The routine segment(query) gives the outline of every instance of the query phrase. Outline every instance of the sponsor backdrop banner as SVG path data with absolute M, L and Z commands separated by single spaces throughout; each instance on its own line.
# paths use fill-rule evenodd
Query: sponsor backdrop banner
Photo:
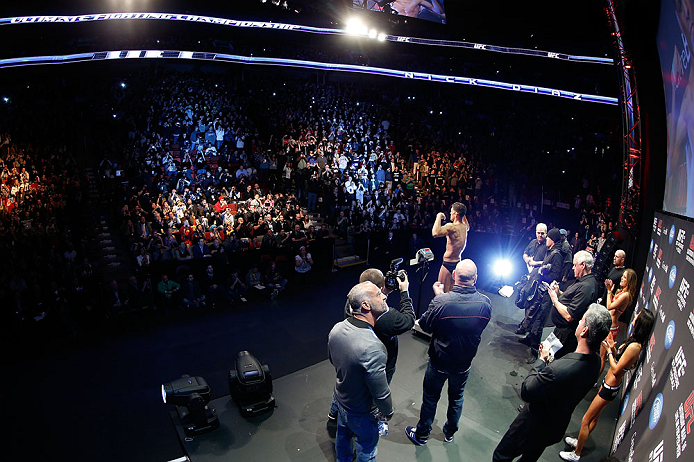
M 688 304 L 691 283 L 694 279 L 694 223 L 657 213 L 653 222 L 653 229 L 649 255 L 633 316 L 646 307 L 655 313 L 656 323 L 642 362 L 625 376 L 620 412 L 611 452 L 622 461 L 638 461 L 657 462 L 681 460 L 686 461 L 694 460 L 694 442 L 690 436 L 694 426 L 694 370 L 688 370 L 688 361 L 694 361 L 694 303 Z

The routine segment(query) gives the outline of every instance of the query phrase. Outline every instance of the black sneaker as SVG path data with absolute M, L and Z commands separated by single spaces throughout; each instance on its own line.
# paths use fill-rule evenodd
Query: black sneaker
M 526 363 L 529 364 L 534 364 L 538 359 L 538 354 L 533 352 L 531 352 L 530 356 L 527 358 Z
M 449 437 L 447 430 L 448 430 L 447 426 L 447 422 L 445 423 L 442 429 L 444 436 L 444 442 L 448 443 L 453 441 L 453 435 L 452 433 Z
M 406 435 L 415 445 L 420 446 L 428 444 L 426 439 L 423 440 L 416 436 L 416 428 L 411 426 L 407 426 L 405 430 Z
M 531 346 L 531 338 L 530 336 L 526 336 L 519 339 L 518 338 L 518 342 L 528 346 Z
M 331 422 L 336 422 L 337 420 L 337 416 L 329 413 L 328 416 L 328 421 Z

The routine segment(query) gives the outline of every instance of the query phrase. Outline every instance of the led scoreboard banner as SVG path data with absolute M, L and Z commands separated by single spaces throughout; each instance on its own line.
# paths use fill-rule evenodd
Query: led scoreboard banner
M 28 16 L 0 18 L 0 26 L 7 25 L 52 23 L 70 24 L 100 21 L 123 20 L 155 20 L 192 22 L 246 28 L 256 28 L 320 34 L 351 36 L 355 35 L 343 29 L 315 27 L 300 25 L 269 22 L 249 21 L 188 14 L 138 12 L 128 13 L 115 13 L 91 14 L 69 16 Z M 607 58 L 585 56 L 539 50 L 535 50 L 459 41 L 443 40 L 391 35 L 385 35 L 384 40 L 392 42 L 460 48 L 501 53 L 525 55 L 576 62 L 614 65 L 613 59 Z
M 5 59 L 0 59 L 0 69 L 5 68 L 32 65 L 59 64 L 106 60 L 163 58 L 168 59 L 185 59 L 259 65 L 272 65 L 376 75 L 442 83 L 452 83 L 550 96 L 579 101 L 617 105 L 617 98 L 580 93 L 544 87 L 517 84 L 491 80 L 466 77 L 424 73 L 376 67 L 289 59 L 262 57 L 251 57 L 218 53 L 183 51 L 145 50 L 122 50 L 116 51 L 91 52 L 63 55 L 26 57 Z

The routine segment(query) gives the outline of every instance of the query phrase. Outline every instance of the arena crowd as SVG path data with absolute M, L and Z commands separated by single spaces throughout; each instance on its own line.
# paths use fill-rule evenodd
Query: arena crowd
M 87 224 L 76 221 L 85 194 L 86 178 L 66 147 L 3 135 L 0 150 L 2 186 L 2 244 L 12 257 L 5 263 L 5 293 L 16 309 L 15 319 L 34 328 L 46 319 L 70 336 L 113 322 L 121 314 L 157 307 L 162 314 L 180 310 L 224 307 L 256 297 L 277 298 L 286 287 L 310 280 L 312 268 L 331 268 L 334 245 L 353 245 L 354 252 L 364 254 L 367 246 L 378 256 L 392 255 L 400 248 L 416 249 L 428 238 L 437 212 L 448 210 L 453 202 L 466 203 L 471 231 L 532 237 L 544 199 L 537 183 L 562 184 L 569 211 L 547 225 L 567 228 L 574 252 L 587 247 L 596 253 L 614 226 L 615 200 L 599 188 L 607 179 L 594 179 L 587 170 L 567 185 L 559 172 L 577 159 L 577 150 L 563 150 L 568 140 L 588 155 L 601 156 L 609 142 L 599 147 L 568 132 L 553 140 L 534 140 L 530 126 L 550 124 L 551 114 L 519 121 L 517 112 L 500 111 L 480 115 L 461 109 L 444 94 L 377 90 L 341 83 L 317 83 L 300 79 L 247 77 L 242 73 L 165 72 L 146 74 L 110 94 L 119 152 L 100 160 L 99 176 L 111 202 L 122 244 L 130 251 L 132 271 L 127 279 L 111 280 L 95 265 L 96 253 L 90 249 L 99 239 Z M 539 150 L 553 150 L 553 171 L 546 172 L 545 159 L 531 154 Z

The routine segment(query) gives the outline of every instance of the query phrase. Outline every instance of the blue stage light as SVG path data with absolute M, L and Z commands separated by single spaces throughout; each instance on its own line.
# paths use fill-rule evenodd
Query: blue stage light
M 513 269 L 512 265 L 510 261 L 506 259 L 498 259 L 493 266 L 493 270 L 496 276 L 503 278 L 508 277 L 511 273 Z

